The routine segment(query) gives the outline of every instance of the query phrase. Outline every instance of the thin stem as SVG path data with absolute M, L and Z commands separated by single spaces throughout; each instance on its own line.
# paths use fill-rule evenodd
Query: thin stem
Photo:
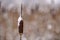
M 22 18 L 22 3 L 21 6 L 21 11 L 20 15 Z
M 22 33 L 20 33 L 20 40 L 22 40 Z

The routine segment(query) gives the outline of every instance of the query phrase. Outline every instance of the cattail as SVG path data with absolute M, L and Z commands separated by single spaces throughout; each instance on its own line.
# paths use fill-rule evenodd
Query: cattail
M 18 20 L 19 32 L 20 36 L 20 40 L 22 40 L 23 28 L 23 24 L 22 13 L 22 4 L 21 6 L 21 11 L 20 16 Z
M 23 24 L 22 13 L 22 4 L 21 6 L 21 13 L 19 19 L 19 33 L 23 33 Z

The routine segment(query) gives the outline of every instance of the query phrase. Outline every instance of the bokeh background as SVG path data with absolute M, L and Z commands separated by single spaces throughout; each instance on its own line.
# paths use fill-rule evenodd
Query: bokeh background
M 21 11 L 21 2 L 22 4 L 22 16 L 24 23 L 24 30 L 23 28 L 24 32 L 22 38 L 24 40 L 60 40 L 60 0 L 0 0 L 0 40 L 20 40 L 20 36 L 18 30 L 18 19 L 20 15 Z

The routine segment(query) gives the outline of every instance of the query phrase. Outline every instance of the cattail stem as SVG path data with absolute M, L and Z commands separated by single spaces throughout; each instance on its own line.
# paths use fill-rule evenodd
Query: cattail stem
M 22 40 L 22 33 L 20 33 L 20 40 Z
M 22 18 L 22 3 L 21 6 L 21 11 L 20 15 Z

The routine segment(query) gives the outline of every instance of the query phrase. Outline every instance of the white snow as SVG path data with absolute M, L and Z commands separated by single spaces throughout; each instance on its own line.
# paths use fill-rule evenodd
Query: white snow
M 22 20 L 23 20 L 21 16 L 18 18 L 18 27 L 20 22 Z

